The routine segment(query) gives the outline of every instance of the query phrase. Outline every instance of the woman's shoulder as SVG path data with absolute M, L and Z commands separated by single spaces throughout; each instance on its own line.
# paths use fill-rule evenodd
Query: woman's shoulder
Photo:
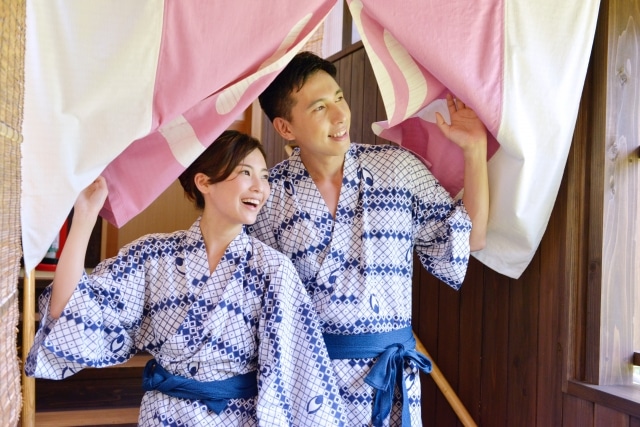
M 178 245 L 185 240 L 187 233 L 186 229 L 167 233 L 151 233 L 143 235 L 125 245 L 120 249 L 119 253 L 123 254 L 140 253 L 138 254 L 151 253 L 161 250 L 165 250 L 170 247 Z
M 150 244 L 160 244 L 169 242 L 174 241 L 179 241 L 184 239 L 187 234 L 187 230 L 180 230 L 172 232 L 164 232 L 150 233 L 142 236 L 134 241 L 141 245 Z

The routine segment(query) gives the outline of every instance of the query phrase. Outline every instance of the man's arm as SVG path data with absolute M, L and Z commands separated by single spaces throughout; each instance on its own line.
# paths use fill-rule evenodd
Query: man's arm
M 486 129 L 473 110 L 467 107 L 462 101 L 453 99 L 451 95 L 447 93 L 447 103 L 451 119 L 451 124 L 447 124 L 441 114 L 436 113 L 436 121 L 439 128 L 448 139 L 460 146 L 463 151 L 465 168 L 464 175 L 464 187 L 463 202 L 472 222 L 472 229 L 470 237 L 470 247 L 472 252 L 483 249 L 486 243 L 486 237 L 489 209 L 489 192 L 487 162 L 487 138 Z

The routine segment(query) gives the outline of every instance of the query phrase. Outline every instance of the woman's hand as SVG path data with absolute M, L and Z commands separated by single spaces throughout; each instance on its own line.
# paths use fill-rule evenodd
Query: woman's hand
M 97 219 L 99 213 L 103 206 L 108 195 L 108 189 L 106 181 L 103 176 L 99 176 L 79 194 L 74 206 L 74 219 Z

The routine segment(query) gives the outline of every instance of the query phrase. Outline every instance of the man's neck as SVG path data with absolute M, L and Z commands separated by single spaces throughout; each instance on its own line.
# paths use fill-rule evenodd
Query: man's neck
M 306 162 L 301 154 L 301 159 L 313 181 L 321 195 L 330 213 L 335 218 L 341 190 L 343 176 L 344 156 L 340 157 L 336 156 L 331 157 L 327 157 L 322 160 L 315 158 Z
M 312 156 L 306 156 L 301 152 L 300 157 L 305 167 L 309 174 L 316 183 L 323 182 L 336 182 L 341 183 L 343 174 L 344 156 L 328 156 L 324 157 Z

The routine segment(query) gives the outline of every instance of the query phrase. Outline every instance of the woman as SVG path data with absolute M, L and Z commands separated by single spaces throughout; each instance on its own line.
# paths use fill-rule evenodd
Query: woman
M 72 225 L 57 267 L 54 279 L 39 301 L 43 321 L 38 331 L 25 368 L 28 375 L 60 380 L 87 366 L 101 367 L 123 363 L 139 351 L 146 351 L 154 357 L 145 368 L 143 396 L 139 419 L 139 425 L 207 425 L 234 426 L 343 425 L 342 405 L 313 306 L 291 262 L 283 255 L 246 234 L 243 225 L 253 223 L 270 192 L 264 151 L 258 140 L 238 132 L 226 131 L 179 177 L 185 193 L 203 212 L 190 229 L 167 234 L 149 234 L 123 247 L 115 257 L 102 261 L 89 276 L 84 269 L 84 257 L 91 232 L 108 192 L 104 178 L 100 177 L 80 194 L 75 204 Z

